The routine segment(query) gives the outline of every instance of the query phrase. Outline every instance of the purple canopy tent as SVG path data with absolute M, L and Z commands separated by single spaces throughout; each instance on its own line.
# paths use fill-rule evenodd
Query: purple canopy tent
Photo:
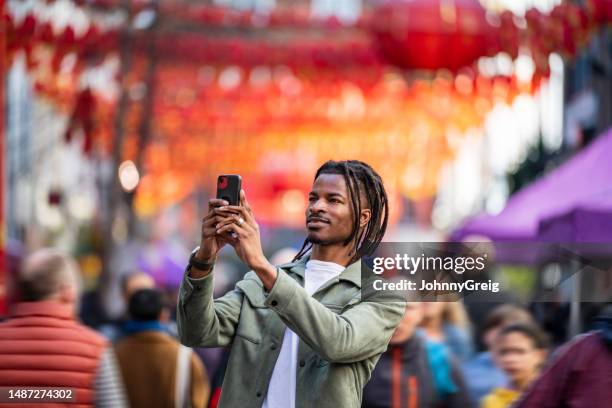
M 556 241 L 563 242 L 590 243 L 605 243 L 612 247 L 612 187 L 607 192 L 588 197 L 577 205 L 572 209 L 562 214 L 554 216 L 541 220 L 538 235 L 539 240 L 546 242 Z
M 540 221 L 572 212 L 579 205 L 586 199 L 600 195 L 612 190 L 612 127 L 584 149 L 555 170 L 518 192 L 511 198 L 502 212 L 495 216 L 483 214 L 470 219 L 451 235 L 452 241 L 459 241 L 471 235 L 485 236 L 496 242 L 558 242 L 560 238 L 555 235 L 539 236 Z
M 497 246 L 496 258 L 501 262 L 534 264 L 542 254 L 541 248 L 534 245 L 531 249 L 525 244 L 540 242 L 612 242 L 612 169 L 612 127 L 590 145 L 555 170 L 520 191 L 511 198 L 502 212 L 496 216 L 482 215 L 470 219 L 450 236 L 453 241 L 463 240 L 472 235 L 485 236 L 497 243 L 518 242 L 518 247 Z M 572 288 L 570 315 L 570 334 L 577 334 L 580 330 L 581 277 L 578 272 L 574 277 Z
M 538 238 L 543 241 L 555 241 L 567 243 L 565 247 L 572 252 L 586 257 L 590 262 L 596 259 L 603 260 L 609 260 L 612 256 L 612 188 L 604 193 L 587 197 L 568 212 L 542 220 L 540 224 Z M 580 302 L 583 298 L 582 293 L 588 293 L 589 299 L 610 300 L 611 289 L 609 275 L 611 270 L 609 261 L 605 261 L 602 267 L 591 268 L 586 275 L 582 273 L 575 284 L 570 317 L 572 332 L 577 333 L 580 328 Z

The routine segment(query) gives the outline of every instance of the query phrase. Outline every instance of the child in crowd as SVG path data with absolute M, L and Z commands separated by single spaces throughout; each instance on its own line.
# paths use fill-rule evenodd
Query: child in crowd
M 548 340 L 545 334 L 534 324 L 516 323 L 504 327 L 497 336 L 494 348 L 495 359 L 499 366 L 509 377 L 510 382 L 509 387 L 497 388 L 482 400 L 482 408 L 507 408 L 525 391 L 527 387 L 538 375 L 547 357 Z
M 480 329 L 482 336 L 481 341 L 487 349 L 477 354 L 463 365 L 463 373 L 467 383 L 468 388 L 473 405 L 477 406 L 481 399 L 493 391 L 493 389 L 507 386 L 509 382 L 508 378 L 502 369 L 497 366 L 494 361 L 492 352 L 497 336 L 503 327 L 515 323 L 534 323 L 532 316 L 526 309 L 520 306 L 512 304 L 503 304 L 496 307 L 485 316 L 484 323 Z

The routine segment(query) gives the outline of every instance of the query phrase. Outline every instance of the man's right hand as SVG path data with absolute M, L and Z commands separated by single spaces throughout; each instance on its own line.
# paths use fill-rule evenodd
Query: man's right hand
M 209 263 L 213 263 L 223 246 L 228 243 L 228 240 L 222 235 L 216 233 L 216 224 L 220 221 L 219 216 L 214 212 L 215 208 L 230 204 L 227 201 L 215 198 L 209 200 L 208 212 L 202 221 L 201 236 L 201 241 L 199 249 L 195 256 L 198 261 Z M 190 275 L 195 278 L 206 275 L 211 270 L 203 271 L 195 270 L 192 268 Z

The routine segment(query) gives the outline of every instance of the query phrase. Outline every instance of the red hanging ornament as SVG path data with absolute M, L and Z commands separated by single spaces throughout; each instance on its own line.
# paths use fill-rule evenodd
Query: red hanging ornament
M 90 47 L 95 45 L 96 41 L 98 41 L 100 37 L 100 31 L 96 25 L 92 22 L 89 26 L 88 30 L 86 32 L 80 40 L 80 41 L 83 45 L 85 48 Z
M 550 72 L 548 61 L 549 55 L 559 49 L 559 44 L 563 35 L 561 24 L 555 21 L 535 8 L 530 8 L 525 14 L 525 19 L 527 23 L 527 36 L 528 46 L 531 52 L 531 56 L 536 66 L 536 71 L 543 76 L 548 76 Z
M 558 41 L 556 49 L 566 56 L 571 57 L 576 56 L 578 45 L 582 43 L 583 38 L 582 25 L 579 9 L 577 5 L 570 3 L 561 3 L 553 8 L 548 18 L 552 20 L 561 35 L 558 37 Z
M 64 52 L 68 52 L 71 48 L 75 46 L 76 42 L 74 29 L 70 26 L 67 26 L 62 34 L 58 40 L 58 45 Z
M 446 68 L 454 71 L 473 62 L 480 57 L 494 53 L 496 46 L 493 42 L 495 31 L 485 18 L 485 10 L 477 0 L 425 0 L 401 1 L 397 0 L 383 4 L 377 9 L 372 19 L 372 30 L 376 37 L 379 48 L 384 57 L 392 64 L 405 69 L 435 69 Z
M 74 136 L 73 133 L 79 128 L 83 131 L 84 137 L 83 151 L 87 154 L 90 154 L 93 146 L 94 115 L 95 113 L 95 99 L 92 92 L 89 88 L 86 88 L 78 94 L 72 115 L 71 116 L 65 135 L 66 142 L 70 142 Z
M 500 40 L 499 48 L 500 50 L 509 54 L 514 60 L 519 56 L 520 35 L 520 31 L 514 21 L 514 14 L 510 11 L 506 10 L 499 15 L 500 21 L 499 42 Z
M 12 56 L 19 46 L 17 38 L 16 30 L 13 19 L 10 14 L 6 13 L 3 17 L 6 33 L 6 43 L 7 53 L 9 61 L 11 60 Z
M 24 19 L 22 23 L 17 30 L 17 34 L 20 41 L 25 42 L 30 40 L 34 33 L 36 28 L 36 20 L 34 16 L 29 13 Z
M 588 0 L 587 6 L 592 12 L 594 18 L 596 22 L 601 23 L 612 23 L 612 0 Z
M 38 41 L 49 44 L 54 42 L 55 35 L 54 37 L 54 35 L 52 26 L 50 22 L 45 22 L 38 31 L 37 34 Z
M 51 206 L 58 206 L 62 203 L 63 197 L 63 193 L 61 189 L 57 188 L 52 188 L 48 193 L 48 204 Z

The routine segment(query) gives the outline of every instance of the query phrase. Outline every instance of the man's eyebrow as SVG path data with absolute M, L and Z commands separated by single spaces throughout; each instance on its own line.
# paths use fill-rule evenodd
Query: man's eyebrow
M 346 197 L 342 194 L 337 192 L 331 192 L 327 193 L 324 193 L 322 194 L 328 197 L 339 197 L 344 199 Z M 316 196 L 320 195 L 318 193 L 314 191 L 311 191 L 307 194 L 310 196 Z

